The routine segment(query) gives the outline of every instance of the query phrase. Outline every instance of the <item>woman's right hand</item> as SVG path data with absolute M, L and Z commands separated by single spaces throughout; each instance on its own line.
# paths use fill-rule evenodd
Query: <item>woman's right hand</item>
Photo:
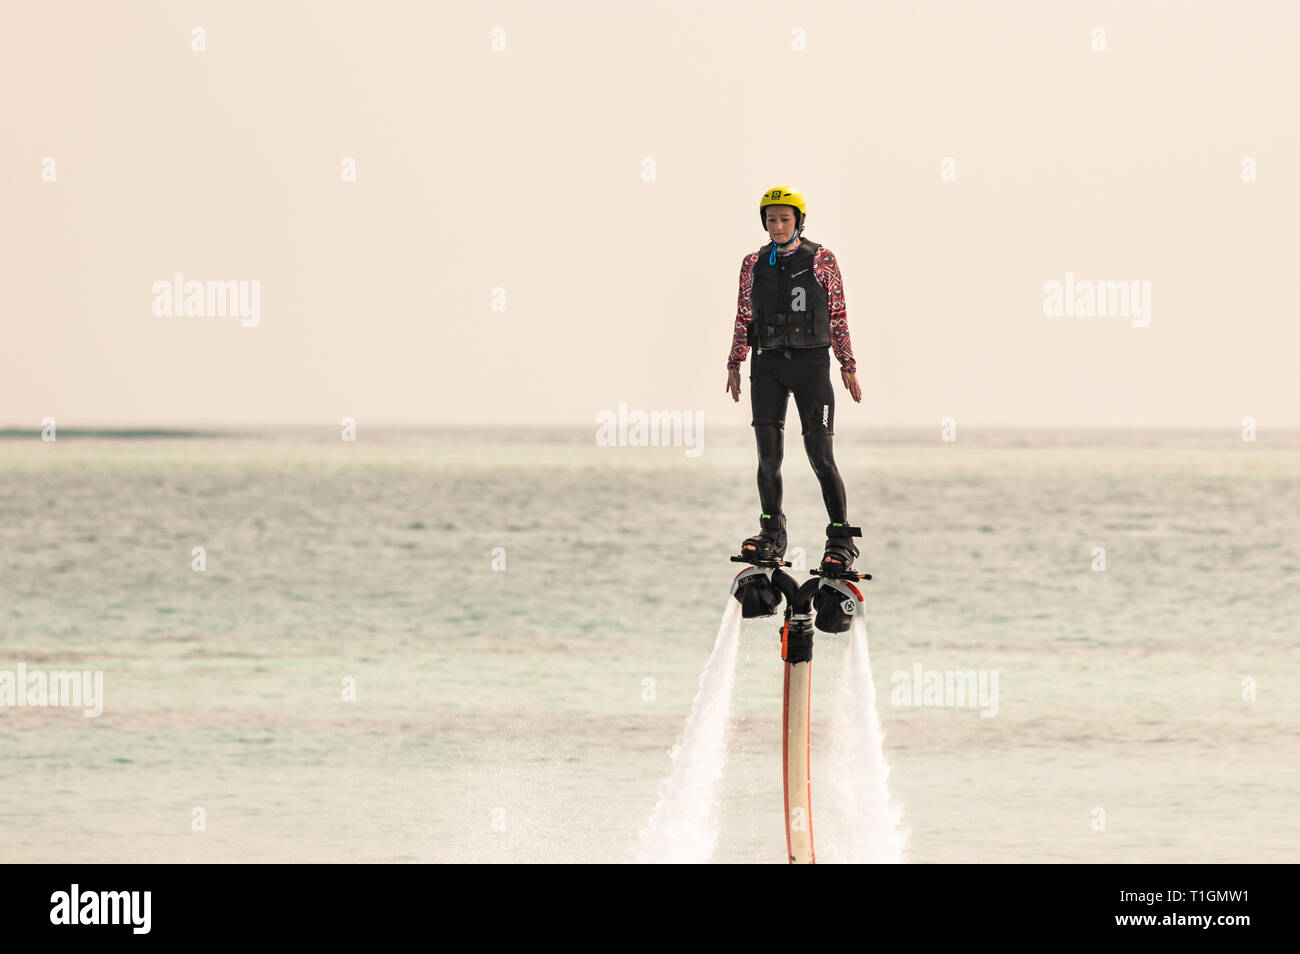
M 739 402 L 741 389 L 741 381 L 739 369 L 728 369 L 728 375 L 727 379 L 726 390 L 730 392 L 733 398 L 733 402 Z

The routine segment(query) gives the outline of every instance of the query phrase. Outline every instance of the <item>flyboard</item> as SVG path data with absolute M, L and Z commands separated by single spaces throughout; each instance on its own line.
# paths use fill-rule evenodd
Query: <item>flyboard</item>
M 757 562 L 742 555 L 731 557 L 732 562 L 751 564 L 733 578 L 730 593 L 741 605 L 745 619 L 774 616 L 783 598 L 786 604 L 781 632 L 781 657 L 784 662 L 782 740 L 783 782 L 787 852 L 790 863 L 815 863 L 812 819 L 810 745 L 812 644 L 815 629 L 831 634 L 847 632 L 865 600 L 856 582 L 871 579 L 870 574 L 853 571 L 839 573 L 812 571 L 813 577 L 800 585 L 783 569 L 792 565 L 784 560 Z

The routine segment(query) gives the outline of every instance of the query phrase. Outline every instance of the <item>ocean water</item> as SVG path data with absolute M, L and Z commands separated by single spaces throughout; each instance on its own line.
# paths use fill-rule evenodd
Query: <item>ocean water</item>
M 0 858 L 8 862 L 207 861 L 632 862 L 717 635 L 739 542 L 758 527 L 751 433 L 710 431 L 701 457 L 671 447 L 597 447 L 590 431 L 363 430 L 359 442 L 293 431 L 201 435 L 9 434 L 0 439 L 0 670 L 102 670 L 103 715 L 91 719 L 75 708 L 0 707 Z M 1225 433 L 966 433 L 954 444 L 920 433 L 839 433 L 835 445 L 854 523 L 861 523 L 870 655 L 891 794 L 907 829 L 906 862 L 1297 862 L 1300 849 L 1300 435 L 1266 436 L 1251 444 Z M 784 862 L 780 754 L 781 668 L 777 619 L 743 624 L 711 859 L 720 862 Z M 849 640 L 819 634 L 813 658 L 813 812 L 830 763 L 837 683 Z M 900 705 L 898 681 L 916 669 L 998 673 L 997 707 Z M 795 434 L 783 467 L 792 545 L 817 561 L 827 514 Z M 206 570 L 192 570 L 193 548 L 204 547 Z

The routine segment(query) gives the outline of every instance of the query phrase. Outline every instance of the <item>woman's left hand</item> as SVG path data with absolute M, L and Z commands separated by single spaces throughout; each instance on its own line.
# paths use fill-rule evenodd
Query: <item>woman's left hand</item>
M 855 402 L 861 403 L 861 389 L 856 377 L 856 373 L 842 370 L 842 378 L 845 388 L 849 391 L 851 396 Z

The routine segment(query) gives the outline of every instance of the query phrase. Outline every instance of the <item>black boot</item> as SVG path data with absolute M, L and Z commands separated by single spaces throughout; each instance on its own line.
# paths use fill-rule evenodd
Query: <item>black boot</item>
M 831 522 L 826 529 L 827 542 L 820 568 L 820 575 L 836 576 L 854 573 L 853 560 L 861 554 L 851 539 L 862 535 L 861 528 L 842 523 Z
M 762 514 L 760 518 L 761 529 L 760 533 L 745 540 L 741 549 L 741 556 L 754 564 L 778 562 L 782 560 L 787 546 L 786 519 L 784 513 L 775 515 Z

